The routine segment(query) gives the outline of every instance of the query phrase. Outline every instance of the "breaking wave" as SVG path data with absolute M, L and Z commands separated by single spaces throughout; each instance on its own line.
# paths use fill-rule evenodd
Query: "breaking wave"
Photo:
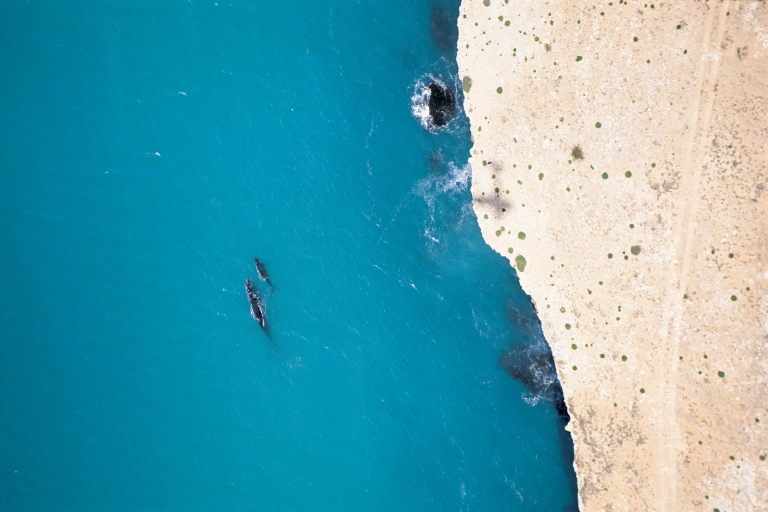
M 435 202 L 438 197 L 445 194 L 454 194 L 465 191 L 469 185 L 472 172 L 471 165 L 468 163 L 461 167 L 457 167 L 452 161 L 448 165 L 448 172 L 441 175 L 431 175 L 418 181 L 414 187 L 414 193 L 423 198 L 432 211 L 434 210 Z
M 467 199 L 462 195 L 469 188 L 471 177 L 471 167 L 468 163 L 460 168 L 450 161 L 447 167 L 447 172 L 440 174 L 432 174 L 420 180 L 414 185 L 412 193 L 425 201 L 429 212 L 429 217 L 424 219 L 422 235 L 425 239 L 430 254 L 441 241 L 442 234 L 446 234 L 446 230 L 452 230 L 461 225 L 467 212 L 458 202 L 465 203 Z
M 420 80 L 416 82 L 413 95 L 411 97 L 411 110 L 413 115 L 423 128 L 433 133 L 437 131 L 437 127 L 434 126 L 429 110 L 429 101 L 431 94 L 428 84 L 420 79 Z

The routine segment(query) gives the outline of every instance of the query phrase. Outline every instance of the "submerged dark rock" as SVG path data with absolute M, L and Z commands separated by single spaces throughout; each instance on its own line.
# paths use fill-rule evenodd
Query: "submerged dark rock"
M 500 365 L 512 378 L 521 382 L 529 393 L 538 399 L 543 399 L 553 404 L 559 417 L 567 423 L 570 418 L 564 399 L 562 388 L 557 377 L 554 362 L 550 353 L 541 351 L 539 347 L 516 344 L 506 350 L 500 357 Z
M 436 49 L 442 54 L 448 54 L 453 53 L 455 57 L 458 35 L 458 27 L 456 20 L 458 17 L 458 5 L 446 5 L 443 3 L 431 2 L 430 25 L 430 31 L 433 43 Z
M 443 154 L 439 151 L 434 153 L 433 153 L 428 156 L 428 161 L 430 170 L 434 173 L 438 172 L 443 164 Z
M 527 309 L 518 305 L 516 300 L 509 298 L 506 304 L 506 311 L 509 321 L 516 331 L 528 336 L 532 337 L 538 334 L 539 324 L 537 320 L 535 305 L 531 302 L 530 307 Z
M 564 398 L 561 387 L 558 383 L 557 388 L 558 392 L 558 396 L 555 401 L 555 406 L 558 416 L 559 417 L 564 420 L 566 424 L 570 422 L 570 416 L 568 412 L 567 406 L 564 400 Z
M 432 119 L 432 123 L 436 126 L 445 126 L 453 117 L 455 113 L 456 103 L 455 96 L 452 90 L 446 85 L 436 82 L 431 82 L 428 86 L 430 93 L 428 105 L 430 115 Z

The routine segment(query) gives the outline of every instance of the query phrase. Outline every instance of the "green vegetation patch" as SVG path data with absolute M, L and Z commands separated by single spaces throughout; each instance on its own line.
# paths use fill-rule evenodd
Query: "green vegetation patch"
M 718 375 L 720 378 L 724 378 L 725 374 L 723 371 L 718 371 Z
M 637 245 L 635 245 L 631 247 L 631 254 L 636 256 L 640 254 L 641 250 L 641 246 Z
M 632 174 L 630 171 L 626 171 L 625 173 L 625 177 L 627 178 L 631 178 Z
M 571 325 L 570 323 L 566 323 L 565 326 L 566 329 L 569 330 L 570 330 L 572 326 Z M 574 346 L 575 348 L 575 345 Z
M 601 128 L 602 125 L 601 122 L 596 122 L 595 127 L 597 128 Z
M 608 179 L 609 176 L 607 172 L 603 172 L 605 173 L 601 173 L 603 174 L 601 175 L 603 179 Z
M 583 151 L 579 144 L 573 147 L 571 151 L 571 155 L 574 160 L 582 160 L 584 157 Z
M 462 80 L 462 87 L 464 92 L 467 93 L 469 92 L 472 86 L 472 79 L 468 76 L 464 76 Z
M 518 237 L 520 240 L 524 240 L 526 238 L 526 234 L 524 232 L 520 232 L 518 233 Z
M 501 87 L 497 87 L 496 91 L 499 95 L 500 94 L 503 92 L 503 88 Z
M 517 265 L 517 269 L 521 272 L 523 272 L 525 268 L 527 263 L 525 258 L 521 255 L 517 255 L 515 259 L 516 265 Z
M 487 7 L 490 6 L 490 0 L 483 0 L 484 7 L 485 6 Z

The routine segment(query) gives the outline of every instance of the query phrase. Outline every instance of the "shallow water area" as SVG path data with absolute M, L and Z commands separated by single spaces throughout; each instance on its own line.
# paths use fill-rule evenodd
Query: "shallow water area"
M 551 402 L 532 405 L 529 391 L 500 367 L 499 358 L 511 344 L 538 343 L 536 318 L 508 263 L 484 244 L 471 207 L 468 124 L 458 105 L 455 119 L 437 134 L 424 129 L 411 112 L 414 84 L 429 74 L 456 81 L 454 56 L 443 54 L 446 23 L 435 23 L 435 8 L 458 17 L 458 3 L 395 1 L 337 5 L 303 2 L 58 5 L 6 4 L 0 5 L 0 130 L 1 262 L 0 319 L 0 509 L 383 510 L 573 510 L 576 502 L 571 461 L 563 450 L 562 422 Z M 243 284 L 249 276 L 263 297 L 271 341 L 253 319 Z M 275 290 L 257 278 L 254 256 L 265 263 Z M 512 321 L 510 307 L 530 322 Z

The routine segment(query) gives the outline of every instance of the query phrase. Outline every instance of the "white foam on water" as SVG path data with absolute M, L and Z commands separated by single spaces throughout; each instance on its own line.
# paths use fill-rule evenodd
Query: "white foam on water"
M 414 193 L 424 199 L 431 210 L 434 210 L 435 201 L 440 196 L 444 194 L 453 194 L 465 191 L 470 183 L 472 172 L 471 165 L 468 163 L 461 167 L 458 167 L 452 162 L 448 164 L 448 172 L 441 175 L 431 175 L 417 182 L 414 188 Z
M 552 361 L 548 364 L 541 364 L 535 360 L 537 358 L 550 353 L 550 349 L 542 337 L 536 336 L 536 343 L 528 347 L 527 351 L 531 361 L 529 367 L 536 383 L 536 392 L 532 393 L 527 390 L 523 393 L 522 398 L 524 402 L 532 406 L 535 406 L 542 401 L 554 403 L 557 398 L 559 381 L 555 367 Z
M 436 126 L 429 112 L 429 101 L 431 96 L 431 92 L 429 88 L 429 83 L 435 83 L 444 88 L 451 88 L 455 97 L 457 93 L 456 86 L 450 87 L 442 80 L 431 74 L 424 74 L 414 84 L 414 91 L 411 97 L 411 109 L 414 117 L 424 129 L 432 133 L 437 133 L 446 129 L 451 126 L 460 113 L 460 109 L 457 103 L 456 110 L 452 118 L 443 126 Z M 455 77 L 450 77 L 451 81 L 456 82 Z
M 452 161 L 448 166 L 448 172 L 441 174 L 432 174 L 418 181 L 412 189 L 412 193 L 425 201 L 429 210 L 429 218 L 424 221 L 423 235 L 431 251 L 441 240 L 437 235 L 440 223 L 436 219 L 436 213 L 439 198 L 453 196 L 466 190 L 470 184 L 471 174 L 471 167 L 468 163 L 458 168 Z
M 428 105 L 431 93 L 426 83 L 419 81 L 417 81 L 414 92 L 411 98 L 411 109 L 414 116 L 424 129 L 431 131 L 435 131 L 436 130 L 429 112 L 429 107 Z

